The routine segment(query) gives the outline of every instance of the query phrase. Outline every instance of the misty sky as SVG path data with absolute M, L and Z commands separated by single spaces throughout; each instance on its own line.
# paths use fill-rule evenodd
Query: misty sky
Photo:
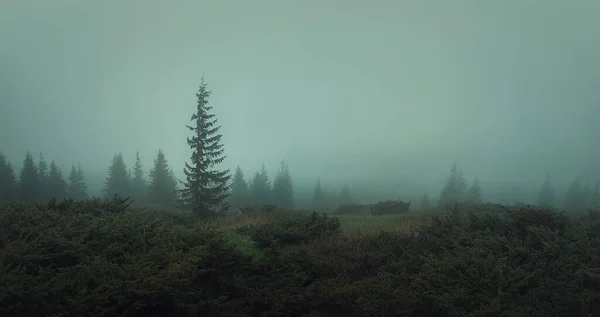
M 85 169 L 105 172 L 114 152 L 123 152 L 131 165 L 138 149 L 148 169 L 158 148 L 162 148 L 179 175 L 188 156 L 186 125 L 195 108 L 195 95 L 202 73 L 213 93 L 210 99 L 222 127 L 228 166 L 240 165 L 249 174 L 265 163 L 273 173 L 281 159 L 287 159 L 295 179 L 313 180 L 319 177 L 340 181 L 387 179 L 390 183 L 408 181 L 422 184 L 443 179 L 455 159 L 469 178 L 500 182 L 517 179 L 541 184 L 547 171 L 556 179 L 570 181 L 579 176 L 592 182 L 600 177 L 600 3 L 596 0 L 418 0 L 411 1 L 305 0 L 199 0 L 195 1 L 105 0 L 0 0 L 0 149 L 19 167 L 25 151 L 40 152 L 66 166 L 81 161 Z

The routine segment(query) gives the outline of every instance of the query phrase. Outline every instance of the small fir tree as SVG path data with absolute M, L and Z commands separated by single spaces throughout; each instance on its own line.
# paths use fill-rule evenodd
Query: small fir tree
M 234 175 L 231 186 L 231 190 L 230 203 L 232 207 L 237 208 L 241 208 L 247 206 L 250 202 L 249 187 L 246 181 L 245 181 L 243 172 L 239 165 L 238 167 L 237 165 Z
M 177 201 L 177 182 L 172 169 L 168 164 L 166 157 L 163 151 L 159 150 L 155 159 L 153 168 L 149 171 L 149 179 L 147 196 L 146 200 L 151 203 L 173 206 Z
M 250 190 L 251 200 L 253 204 L 267 204 L 271 202 L 270 181 L 264 164 L 262 164 L 260 171 L 255 173 L 253 178 L 250 184 Z
M 284 207 L 293 208 L 294 204 L 294 197 L 292 179 L 288 166 L 284 161 L 282 161 L 278 173 L 275 178 L 273 182 L 272 196 L 273 202 L 277 205 Z
M 350 187 L 348 184 L 344 184 L 344 186 L 340 189 L 339 200 L 339 204 L 342 205 L 348 205 L 353 203 L 354 201 L 351 191 Z
M 442 188 L 439 201 L 440 206 L 445 206 L 459 202 L 464 200 L 467 188 L 467 182 L 462 172 L 458 167 L 457 163 L 454 163 L 452 166 L 449 177 L 447 179 L 444 187 Z
M 431 204 L 430 202 L 429 195 L 426 193 L 424 193 L 421 200 L 420 207 L 421 210 L 427 210 L 431 208 Z
M 131 186 L 131 192 L 132 198 L 136 201 L 142 201 L 146 198 L 147 188 L 147 184 L 146 180 L 144 176 L 143 165 L 140 157 L 139 150 L 136 153 L 136 158 L 134 166 Z
M 579 179 L 576 179 L 570 186 L 567 191 L 565 197 L 564 208 L 569 211 L 581 211 L 586 208 L 583 199 L 583 193 L 581 185 Z
M 17 198 L 18 186 L 17 178 L 14 170 L 11 164 L 3 153 L 0 153 L 0 204 L 12 201 Z
M 104 195 L 106 198 L 110 198 L 116 195 L 119 196 L 131 196 L 130 187 L 130 180 L 127 167 L 122 154 L 118 153 L 114 155 L 108 170 L 108 176 L 107 176 L 103 190 Z
M 314 187 L 312 201 L 312 208 L 317 211 L 324 211 L 326 206 L 326 195 L 320 179 L 318 179 L 316 184 Z
M 191 160 L 185 164 L 184 173 L 186 177 L 181 195 L 183 207 L 188 208 L 200 216 L 208 217 L 220 214 L 228 210 L 229 206 L 227 199 L 229 195 L 229 181 L 231 176 L 229 169 L 219 170 L 216 165 L 221 164 L 226 157 L 224 153 L 224 147 L 221 141 L 222 136 L 219 132 L 220 127 L 208 101 L 211 91 L 207 90 L 203 77 L 196 95 L 197 99 L 196 112 L 190 117 L 193 124 L 186 127 L 193 132 L 193 136 L 187 138 L 187 142 L 192 150 Z
M 58 200 L 64 199 L 66 197 L 67 185 L 66 181 L 64 179 L 62 172 L 55 162 L 56 161 L 51 161 L 48 178 L 47 184 L 49 192 L 50 197 L 54 197 Z
M 40 189 L 39 176 L 37 167 L 32 155 L 31 152 L 27 152 L 25 156 L 19 178 L 19 197 L 22 201 L 31 202 L 39 202 L 41 196 Z
M 475 178 L 473 182 L 469 188 L 467 192 L 467 200 L 474 203 L 481 203 L 482 201 L 482 189 L 477 178 Z

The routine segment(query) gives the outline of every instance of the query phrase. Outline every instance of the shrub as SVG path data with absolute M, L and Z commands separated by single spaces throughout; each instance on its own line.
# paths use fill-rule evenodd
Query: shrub
M 411 202 L 406 203 L 398 200 L 389 200 L 385 201 L 379 202 L 371 207 L 371 215 L 380 215 L 395 214 L 408 213 L 411 203 Z
M 310 241 L 320 238 L 332 235 L 337 235 L 340 231 L 340 226 L 339 219 L 315 212 L 308 214 L 302 214 L 294 216 L 290 216 L 270 222 L 262 224 L 254 224 L 238 228 L 236 232 L 249 236 L 258 248 L 268 248 L 277 245 L 292 245 Z

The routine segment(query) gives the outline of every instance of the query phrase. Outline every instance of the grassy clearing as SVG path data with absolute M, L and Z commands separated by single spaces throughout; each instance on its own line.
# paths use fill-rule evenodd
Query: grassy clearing
M 413 213 L 389 215 L 375 216 L 368 214 L 360 214 L 340 215 L 336 216 L 340 221 L 340 226 L 343 234 L 351 236 L 361 237 L 368 235 L 377 234 L 382 231 L 389 231 L 412 232 L 425 222 L 430 213 L 422 213 L 417 212 Z M 229 215 L 212 221 L 212 225 L 218 227 L 224 234 L 226 238 L 242 252 L 252 256 L 256 259 L 260 259 L 264 255 L 264 251 L 254 246 L 253 242 L 249 237 L 235 232 L 235 229 L 243 226 L 268 222 L 271 218 L 265 215 L 257 214 L 233 213 Z

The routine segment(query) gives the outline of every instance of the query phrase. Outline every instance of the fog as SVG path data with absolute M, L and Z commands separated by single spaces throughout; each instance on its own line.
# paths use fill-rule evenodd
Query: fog
M 281 159 L 287 160 L 296 183 L 312 186 L 317 178 L 335 185 L 345 183 L 386 196 L 437 195 L 453 162 L 458 162 L 468 179 L 480 178 L 486 200 L 526 200 L 536 193 L 549 171 L 558 190 L 576 179 L 593 182 L 600 179 L 600 0 L 513 0 L 491 1 L 471 0 L 402 1 L 266 0 L 163 1 L 1 0 L 0 9 L 0 149 L 18 168 L 26 151 L 42 152 L 65 168 L 80 161 L 90 178 L 104 176 L 114 152 L 122 152 L 131 164 L 138 149 L 148 170 L 160 147 L 179 176 L 189 155 L 186 125 L 195 109 L 195 93 L 203 75 L 212 93 L 210 100 L 222 129 L 227 158 L 225 167 L 240 165 L 249 176 L 264 162 L 272 175 Z

